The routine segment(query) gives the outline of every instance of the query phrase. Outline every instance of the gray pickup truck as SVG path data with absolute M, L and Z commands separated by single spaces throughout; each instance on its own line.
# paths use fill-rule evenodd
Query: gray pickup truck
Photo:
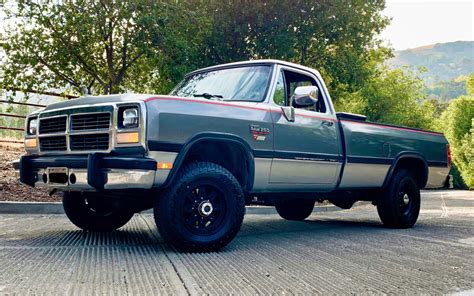
M 237 235 L 243 221 L 246 205 L 255 204 L 274 206 L 281 217 L 290 220 L 305 220 L 312 212 L 316 201 L 328 201 L 347 210 L 357 201 L 372 201 L 384 225 L 396 228 L 413 227 L 420 211 L 420 189 L 426 187 L 435 188 L 444 186 L 450 166 L 450 151 L 445 137 L 439 133 L 397 126 L 368 122 L 364 116 L 335 112 L 323 80 L 316 70 L 290 63 L 274 60 L 259 60 L 214 66 L 192 72 L 168 95 L 142 95 L 130 94 L 84 97 L 51 105 L 28 116 L 25 133 L 26 155 L 21 157 L 19 164 L 21 182 L 34 187 L 45 187 L 64 192 L 63 203 L 66 215 L 77 227 L 91 231 L 112 231 L 126 224 L 136 212 L 152 208 L 158 229 L 164 239 L 179 249 L 189 251 L 214 251 L 226 245 Z

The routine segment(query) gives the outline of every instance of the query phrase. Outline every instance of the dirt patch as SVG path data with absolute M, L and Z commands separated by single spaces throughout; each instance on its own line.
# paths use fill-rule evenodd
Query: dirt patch
M 13 161 L 19 159 L 22 154 L 24 154 L 24 150 L 22 145 L 0 143 L 0 201 L 60 201 L 60 196 L 57 195 L 49 196 L 47 189 L 33 188 L 19 183 L 17 175 L 11 163 Z

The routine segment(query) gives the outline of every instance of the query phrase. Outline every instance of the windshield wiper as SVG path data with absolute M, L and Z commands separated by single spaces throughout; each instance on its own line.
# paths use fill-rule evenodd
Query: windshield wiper
M 222 95 L 215 95 L 208 93 L 204 93 L 200 94 L 193 94 L 194 97 L 203 97 L 207 99 L 218 99 L 216 100 L 222 101 L 223 97 Z

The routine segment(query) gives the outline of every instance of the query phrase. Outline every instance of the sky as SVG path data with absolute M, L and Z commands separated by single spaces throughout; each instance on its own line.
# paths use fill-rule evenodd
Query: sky
M 474 8 L 474 0 L 387 0 L 384 14 L 392 18 L 391 24 L 382 32 L 381 38 L 389 42 L 394 49 L 400 50 L 438 43 L 457 41 L 461 40 L 466 41 L 470 41 L 474 40 L 474 24 L 473 20 Z

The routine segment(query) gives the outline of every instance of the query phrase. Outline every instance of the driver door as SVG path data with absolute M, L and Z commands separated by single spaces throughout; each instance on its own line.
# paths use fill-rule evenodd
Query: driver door
M 288 120 L 283 113 L 273 112 L 274 132 L 274 156 L 271 167 L 270 184 L 279 189 L 324 190 L 330 190 L 335 188 L 341 166 L 341 153 L 337 129 L 338 125 L 336 116 L 328 110 L 321 86 L 317 82 L 317 78 L 308 73 L 284 67 L 280 68 L 273 98 L 275 104 L 285 109 L 294 111 L 294 122 Z M 312 85 L 319 87 L 318 102 L 311 106 L 300 108 L 296 107 L 292 101 L 292 95 L 297 87 Z

